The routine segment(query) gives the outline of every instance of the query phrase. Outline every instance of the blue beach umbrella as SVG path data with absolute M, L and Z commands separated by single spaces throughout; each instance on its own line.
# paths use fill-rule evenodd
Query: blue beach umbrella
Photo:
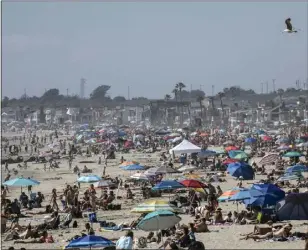
M 96 175 L 91 175 L 87 176 L 82 176 L 76 180 L 79 182 L 82 183 L 89 183 L 100 182 L 98 181 L 102 180 L 102 178 Z
M 9 180 L 3 183 L 3 185 L 16 187 L 20 187 L 31 186 L 38 185 L 41 183 L 37 181 L 29 178 L 25 178 L 19 177 L 21 178 L 17 178 L 10 180 Z
M 286 169 L 286 173 L 302 172 L 308 172 L 308 166 L 302 165 L 295 165 Z
M 252 167 L 246 163 L 242 162 L 237 162 L 229 164 L 227 170 L 231 176 L 236 177 L 236 178 L 243 177 L 244 180 L 252 180 L 254 176 L 254 172 Z
M 247 189 L 249 190 L 242 190 L 232 196 L 228 201 L 240 201 L 248 199 L 251 199 L 255 197 L 261 197 L 265 195 L 260 191 L 252 189 Z
M 152 189 L 157 190 L 164 190 L 173 189 L 186 188 L 185 186 L 177 181 L 173 180 L 165 180 L 163 181 L 162 181 L 154 186 Z
M 74 248 L 83 248 L 87 247 L 91 248 L 92 247 L 104 247 L 115 246 L 115 243 L 114 243 L 108 239 L 105 238 L 100 236 L 90 235 L 86 235 L 88 236 L 81 237 L 71 241 L 65 248 L 65 249 Z
M 254 198 L 248 200 L 244 200 L 245 205 L 258 206 L 263 207 L 276 205 L 276 203 L 283 199 L 285 196 L 285 192 L 278 187 L 272 184 L 254 184 L 251 189 L 254 189 L 259 191 L 263 193 L 265 195 L 261 197 L 252 197 Z
M 246 138 L 245 141 L 247 143 L 255 143 L 257 140 L 255 138 L 249 137 L 251 138 Z

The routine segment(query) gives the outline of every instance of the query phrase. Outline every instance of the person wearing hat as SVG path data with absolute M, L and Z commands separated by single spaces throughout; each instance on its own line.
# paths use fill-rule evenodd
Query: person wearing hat
M 222 214 L 222 210 L 221 208 L 217 208 L 214 215 L 214 224 L 224 223 L 222 222 L 224 222 Z

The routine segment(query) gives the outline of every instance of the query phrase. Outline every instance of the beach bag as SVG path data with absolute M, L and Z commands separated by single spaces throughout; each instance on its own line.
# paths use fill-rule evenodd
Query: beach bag
M 95 223 L 99 221 L 97 221 L 96 213 L 90 213 L 89 216 L 89 220 L 91 223 Z
M 75 220 L 72 225 L 73 228 L 77 228 L 78 226 L 77 221 Z

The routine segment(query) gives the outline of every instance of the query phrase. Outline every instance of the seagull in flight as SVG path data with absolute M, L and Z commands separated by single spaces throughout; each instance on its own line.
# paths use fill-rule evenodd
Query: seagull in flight
M 282 32 L 289 33 L 297 33 L 298 31 L 293 29 L 291 22 L 291 18 L 287 18 L 285 21 L 285 22 L 287 29 L 286 29 Z

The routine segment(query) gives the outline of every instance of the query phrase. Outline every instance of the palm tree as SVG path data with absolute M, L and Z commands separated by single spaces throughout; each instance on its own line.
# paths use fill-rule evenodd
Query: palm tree
M 222 98 L 226 95 L 222 92 L 220 92 L 219 91 L 218 96 L 220 100 L 220 104 L 222 112 L 222 120 L 224 120 L 224 110 Z
M 167 103 L 171 98 L 172 97 L 168 94 L 166 94 L 164 98 Z
M 183 106 L 182 101 L 183 103 L 182 95 L 182 91 L 185 87 L 186 88 L 185 84 L 181 82 L 177 83 L 175 87 L 178 89 L 180 98 L 181 106 L 181 110 L 180 123 L 182 127 L 183 121 Z

